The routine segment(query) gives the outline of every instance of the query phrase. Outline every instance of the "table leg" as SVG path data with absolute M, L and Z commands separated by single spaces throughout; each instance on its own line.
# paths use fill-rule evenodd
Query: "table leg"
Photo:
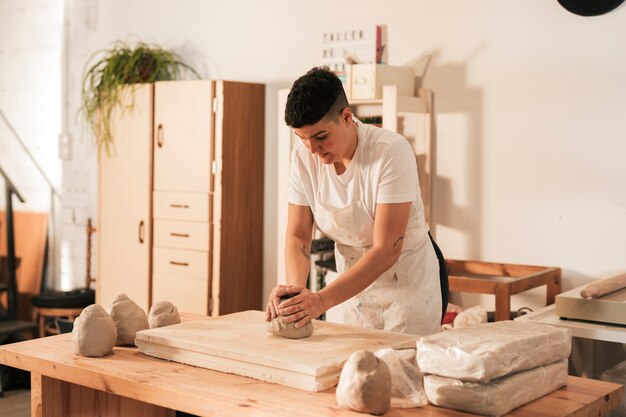
M 506 320 L 510 320 L 510 301 L 511 291 L 509 285 L 500 285 L 496 288 L 495 295 L 496 302 L 495 313 L 495 320 L 498 321 Z
M 31 417 L 42 417 L 41 396 L 41 392 L 42 376 L 39 374 L 31 373 Z
M 59 416 L 76 417 L 98 416 L 105 417 L 175 417 L 175 411 L 151 404 L 78 385 L 33 373 L 31 373 L 31 417 L 55 417 Z
M 554 304 L 555 300 L 555 296 L 561 292 L 561 273 L 560 269 L 555 271 L 554 275 L 551 280 L 547 284 L 546 305 Z

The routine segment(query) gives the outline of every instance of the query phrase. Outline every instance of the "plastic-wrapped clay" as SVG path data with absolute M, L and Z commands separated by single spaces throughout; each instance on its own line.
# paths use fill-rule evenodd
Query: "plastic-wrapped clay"
M 425 394 L 422 383 L 422 376 L 415 362 L 415 350 L 411 349 L 405 350 L 396 350 L 389 348 L 384 348 L 375 352 L 376 357 L 382 360 L 388 366 L 391 376 L 391 406 L 398 408 L 412 408 L 426 405 L 428 401 Z
M 361 412 L 377 415 L 381 415 L 387 412 L 390 406 L 391 394 L 391 373 L 386 363 L 367 350 L 362 350 L 352 353 L 342 370 L 336 392 L 336 399 L 339 406 Z
M 149 327 L 154 328 L 162 327 L 181 323 L 180 316 L 176 307 L 170 301 L 161 301 L 152 305 L 148 315 Z
M 495 379 L 488 383 L 467 382 L 433 375 L 429 375 L 424 378 L 424 387 L 429 401 L 438 406 L 460 410 L 478 414 L 500 416 L 508 413 L 512 410 L 547 394 L 567 384 L 568 373 L 567 360 L 565 359 L 557 362 Z
M 479 306 L 475 306 L 470 308 L 459 313 L 455 318 L 453 322 L 453 328 L 460 328 L 471 327 L 469 326 L 485 323 L 487 322 L 487 311 L 483 307 Z
M 110 315 L 114 322 L 117 329 L 117 339 L 116 346 L 135 345 L 136 332 L 150 328 L 148 318 L 143 310 L 125 294 L 119 294 L 110 307 Z
M 73 345 L 75 353 L 83 356 L 92 357 L 100 357 L 109 355 L 112 351 L 116 341 L 117 333 L 115 324 L 104 308 L 97 304 L 93 304 L 84 309 L 74 323 L 72 334 Z
M 519 321 L 501 321 L 499 322 L 482 324 L 423 337 L 417 343 L 417 362 L 422 373 L 431 374 L 473 382 L 487 382 L 495 378 L 519 371 L 529 369 L 568 358 L 571 350 L 571 330 L 564 328 Z

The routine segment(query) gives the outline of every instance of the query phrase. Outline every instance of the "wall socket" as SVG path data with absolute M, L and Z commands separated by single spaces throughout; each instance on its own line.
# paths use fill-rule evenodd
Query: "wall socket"
M 64 132 L 59 135 L 59 158 L 62 160 L 68 161 L 72 159 L 73 153 L 72 154 L 73 143 L 72 135 L 68 132 Z

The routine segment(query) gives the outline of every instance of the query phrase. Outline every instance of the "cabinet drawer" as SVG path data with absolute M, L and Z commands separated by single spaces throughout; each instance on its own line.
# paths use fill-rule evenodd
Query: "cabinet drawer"
M 191 222 L 177 221 L 155 220 L 153 238 L 155 247 L 182 249 L 189 249 L 203 251 L 209 251 L 209 223 L 205 222 Z
M 179 312 L 184 312 L 207 315 L 208 313 L 208 280 L 200 280 L 162 275 L 153 274 L 153 299 L 155 303 L 159 301 L 170 301 L 176 306 Z
M 154 217 L 155 219 L 209 222 L 209 194 L 205 193 L 186 193 L 164 192 L 154 191 Z
M 208 252 L 204 251 L 198 251 L 160 248 L 153 248 L 153 274 L 209 280 L 209 274 L 208 267 L 209 261 L 208 256 Z

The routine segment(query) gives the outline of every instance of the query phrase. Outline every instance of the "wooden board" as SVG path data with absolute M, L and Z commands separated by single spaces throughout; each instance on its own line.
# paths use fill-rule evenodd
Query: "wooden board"
M 15 254 L 20 260 L 19 266 L 16 271 L 16 278 L 18 294 L 17 305 L 17 318 L 21 320 L 33 321 L 33 314 L 31 300 L 33 296 L 39 294 L 42 284 L 47 235 L 48 217 L 47 213 L 41 212 L 14 211 Z M 6 231 L 6 215 L 4 211 L 0 211 L 0 256 L 7 256 Z
M 567 318 L 592 321 L 596 322 L 626 325 L 626 288 L 595 298 L 583 298 L 580 291 L 586 286 L 582 286 L 563 293 L 556 296 L 555 305 L 555 309 L 556 315 L 563 318 Z
M 343 364 L 353 352 L 362 349 L 374 351 L 385 347 L 400 348 L 414 348 L 418 336 L 363 328 L 314 320 L 314 334 L 308 338 L 296 340 L 273 336 L 266 331 L 265 312 L 248 311 L 218 317 L 138 332 L 136 343 L 142 353 L 152 356 L 257 379 L 312 391 L 320 391 L 336 385 Z

